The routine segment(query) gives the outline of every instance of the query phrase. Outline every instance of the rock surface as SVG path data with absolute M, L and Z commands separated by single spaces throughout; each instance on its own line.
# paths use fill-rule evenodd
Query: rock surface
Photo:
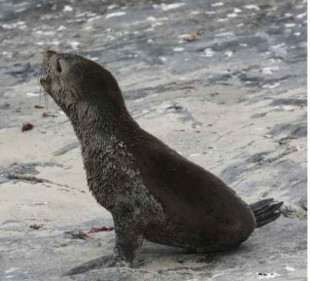
M 306 2 L 299 0 L 258 1 L 250 0 L 215 1 L 195 0 L 166 1 L 154 0 L 56 1 L 28 0 L 23 2 L 1 0 L 0 5 L 0 191 L 0 280 L 7 280 L 206 280 L 306 280 L 306 218 L 307 214 L 306 177 L 307 98 L 306 91 L 307 25 Z M 189 159 L 216 174 L 232 187 L 250 204 L 267 196 L 284 201 L 283 216 L 275 222 L 259 229 L 240 247 L 229 252 L 210 255 L 193 255 L 181 250 L 145 242 L 139 257 L 142 265 L 134 269 L 102 269 L 70 277 L 59 277 L 67 270 L 83 262 L 112 252 L 114 244 L 114 232 L 102 232 L 83 235 L 94 227 L 114 226 L 110 214 L 98 205 L 88 191 L 77 140 L 66 117 L 55 104 L 41 93 L 38 84 L 40 73 L 40 52 L 48 48 L 63 52 L 75 52 L 94 60 L 108 68 L 118 79 L 130 111 L 142 127 L 157 136 Z M 8 175 L 14 173 L 47 180 L 42 182 L 12 179 Z M 22 132 L 21 127 L 30 122 L 34 127 L 29 131 Z

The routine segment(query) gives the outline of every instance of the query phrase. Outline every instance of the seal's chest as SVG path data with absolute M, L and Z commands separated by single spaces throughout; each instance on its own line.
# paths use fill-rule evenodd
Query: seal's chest
M 142 215 L 146 215 L 154 218 L 154 214 L 163 214 L 162 208 L 144 184 L 140 171 L 136 164 L 136 161 L 133 155 L 128 151 L 124 145 L 115 145 L 114 147 L 92 153 L 92 155 L 83 156 L 85 169 L 86 169 L 88 185 L 98 203 L 113 213 L 116 210 L 122 209 L 129 210 L 133 213 L 137 212 Z
M 91 149 L 87 148 L 82 150 L 84 166 L 86 171 L 88 184 L 91 191 L 96 194 L 101 193 L 109 194 L 107 196 L 112 196 L 115 194 L 127 193 L 138 187 L 142 183 L 139 172 L 132 154 L 129 153 L 124 145 L 119 145 L 118 143 L 113 146 L 111 145 L 103 147 L 99 147 L 95 148 L 94 145 Z

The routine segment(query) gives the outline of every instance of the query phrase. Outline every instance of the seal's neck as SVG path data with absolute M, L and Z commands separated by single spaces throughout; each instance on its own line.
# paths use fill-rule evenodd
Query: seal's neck
M 139 127 L 130 115 L 125 106 L 115 106 L 106 104 L 105 106 L 86 103 L 74 104 L 75 108 L 71 108 L 71 113 L 68 114 L 76 134 L 82 145 L 87 145 L 91 143 L 99 137 L 107 142 L 114 139 L 121 139 L 134 133 Z

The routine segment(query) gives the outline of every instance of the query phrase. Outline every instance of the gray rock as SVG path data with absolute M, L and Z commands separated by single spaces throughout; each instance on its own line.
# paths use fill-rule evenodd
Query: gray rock
M 79 142 L 76 142 L 69 144 L 58 150 L 54 152 L 53 153 L 54 156 L 59 156 L 64 154 L 70 151 L 75 148 L 79 147 Z

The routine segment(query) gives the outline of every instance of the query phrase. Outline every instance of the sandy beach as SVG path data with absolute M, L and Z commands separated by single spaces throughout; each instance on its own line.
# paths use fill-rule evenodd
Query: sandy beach
M 302 1 L 256 1 L 207 2 L 202 0 L 176 2 L 146 1 L 92 1 L 86 4 L 78 1 L 59 2 L 32 0 L 19 3 L 12 1 L 0 1 L 0 234 L 0 280 L 157 280 L 233 280 L 307 280 L 307 243 L 306 239 L 307 217 L 307 138 L 306 3 Z M 241 246 L 225 253 L 204 255 L 190 254 L 180 249 L 158 245 L 145 241 L 139 257 L 141 265 L 135 269 L 119 268 L 100 269 L 68 278 L 59 276 L 71 268 L 89 260 L 113 252 L 115 231 L 88 233 L 94 227 L 113 227 L 113 222 L 110 213 L 98 205 L 88 189 L 78 141 L 67 117 L 54 102 L 40 91 L 38 84 L 40 75 L 41 53 L 46 48 L 81 54 L 103 65 L 113 73 L 119 82 L 129 111 L 142 128 L 153 134 L 190 160 L 217 175 L 249 203 L 270 197 L 284 202 L 280 219 L 259 229 Z M 32 123 L 33 129 L 22 132 L 23 124 Z M 24 179 L 14 179 L 14 175 L 23 175 Z

